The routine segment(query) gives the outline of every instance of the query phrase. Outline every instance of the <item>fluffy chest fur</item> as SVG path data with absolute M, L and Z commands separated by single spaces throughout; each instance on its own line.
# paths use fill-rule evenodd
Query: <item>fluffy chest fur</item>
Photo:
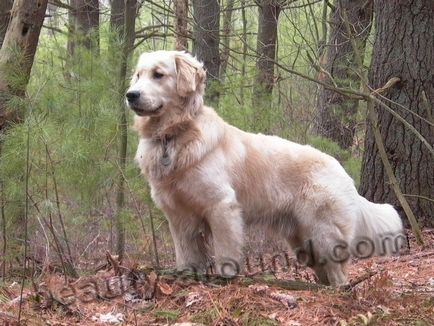
M 173 140 L 163 140 L 159 139 L 157 140 L 146 138 L 140 138 L 135 158 L 142 172 L 149 181 L 157 181 L 169 176 L 175 169 L 177 154 L 176 146 Z
M 215 150 L 219 142 L 224 137 L 224 124 L 215 122 L 216 115 L 214 111 L 205 109 L 195 120 L 177 124 L 162 130 L 158 130 L 158 124 L 147 118 L 136 117 L 135 128 L 139 131 L 140 139 L 136 155 L 136 159 L 143 173 L 151 183 L 160 182 L 168 182 L 199 163 L 211 152 Z

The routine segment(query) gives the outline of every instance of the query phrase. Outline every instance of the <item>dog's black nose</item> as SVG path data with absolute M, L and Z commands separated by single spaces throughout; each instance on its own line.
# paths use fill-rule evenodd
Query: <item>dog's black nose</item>
M 128 101 L 129 102 L 133 102 L 140 98 L 140 92 L 138 91 L 130 91 L 126 93 L 126 97 Z

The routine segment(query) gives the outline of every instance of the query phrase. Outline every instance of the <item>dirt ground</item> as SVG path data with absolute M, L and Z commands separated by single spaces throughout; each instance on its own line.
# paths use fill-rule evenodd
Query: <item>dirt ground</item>
M 348 271 L 353 287 L 345 289 L 322 288 L 311 290 L 288 290 L 267 281 L 278 279 L 297 279 L 304 282 L 314 282 L 314 277 L 309 269 L 295 265 L 291 268 L 275 270 L 274 274 L 258 274 L 263 282 L 255 278 L 237 278 L 222 284 L 212 278 L 197 280 L 188 277 L 158 276 L 151 270 L 137 266 L 118 266 L 66 283 L 63 275 L 53 274 L 26 283 L 23 293 L 24 298 L 20 312 L 19 294 L 21 289 L 19 281 L 8 281 L 0 286 L 0 326 L 15 325 L 19 313 L 23 325 L 178 325 L 381 325 L 434 325 L 434 230 L 424 230 L 425 248 L 418 247 L 410 237 L 410 251 L 398 257 L 378 257 L 355 261 L 350 265 Z

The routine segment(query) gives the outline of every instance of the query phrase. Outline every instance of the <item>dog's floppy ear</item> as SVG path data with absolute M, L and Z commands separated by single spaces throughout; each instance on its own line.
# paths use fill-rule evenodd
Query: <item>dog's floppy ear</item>
M 177 93 L 182 97 L 187 97 L 197 90 L 201 85 L 204 82 L 206 74 L 201 64 L 193 58 L 186 54 L 175 55 L 175 59 L 177 78 Z

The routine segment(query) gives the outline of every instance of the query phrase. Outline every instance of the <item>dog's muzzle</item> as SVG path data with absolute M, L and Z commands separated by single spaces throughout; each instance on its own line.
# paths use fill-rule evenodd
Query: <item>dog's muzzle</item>
M 136 114 L 140 116 L 151 115 L 157 113 L 163 106 L 162 104 L 156 107 L 153 107 L 150 102 L 144 101 L 146 102 L 140 100 L 140 96 L 141 96 L 139 91 L 130 91 L 126 93 L 126 96 L 127 102 L 129 106 Z

